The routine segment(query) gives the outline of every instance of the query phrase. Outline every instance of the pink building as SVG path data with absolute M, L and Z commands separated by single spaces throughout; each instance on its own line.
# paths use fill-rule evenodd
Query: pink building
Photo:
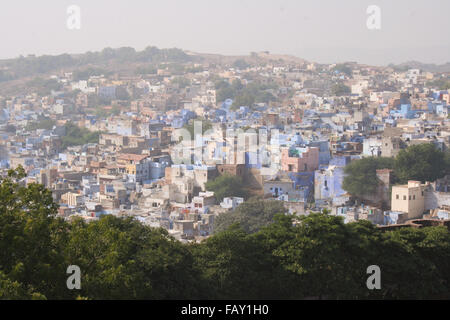
M 305 148 L 283 148 L 282 153 L 281 166 L 283 171 L 296 172 L 311 172 L 317 170 L 319 165 L 319 148 L 315 147 L 307 147 Z

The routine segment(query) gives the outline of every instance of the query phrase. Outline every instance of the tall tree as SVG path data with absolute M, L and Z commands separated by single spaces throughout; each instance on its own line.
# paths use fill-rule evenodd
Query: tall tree
M 392 169 L 394 166 L 394 158 L 381 158 L 369 157 L 358 160 L 356 160 L 347 165 L 344 170 L 346 175 L 343 181 L 343 189 L 347 191 L 354 196 L 361 197 L 365 195 L 369 195 L 375 192 L 378 186 L 379 182 L 376 172 L 377 169 Z
M 427 143 L 414 145 L 400 151 L 395 160 L 395 173 L 402 183 L 405 183 L 409 180 L 416 180 L 424 182 L 427 181 L 434 181 L 450 173 L 450 157 L 443 152 L 436 148 L 435 144 Z
M 17 283 L 27 292 L 43 293 L 48 298 L 66 297 L 63 243 L 65 234 L 62 220 L 54 218 L 57 212 L 57 206 L 53 201 L 51 192 L 41 185 L 32 183 L 24 187 L 23 180 L 26 172 L 20 166 L 17 170 L 10 170 L 7 177 L 1 179 L 0 192 L 0 269 L 12 284 Z
M 243 181 L 241 177 L 227 174 L 224 174 L 219 176 L 212 180 L 208 181 L 205 185 L 206 190 L 214 192 L 215 197 L 218 202 L 220 202 L 226 197 L 245 197 L 247 196 L 246 192 L 243 188 Z
M 252 198 L 240 205 L 232 212 L 222 214 L 217 217 L 215 221 L 215 229 L 217 233 L 224 230 L 235 223 L 238 223 L 245 231 L 250 233 L 257 232 L 261 227 L 266 226 L 273 222 L 276 215 L 286 213 L 287 211 L 282 202 L 273 200 L 264 200 L 256 198 Z

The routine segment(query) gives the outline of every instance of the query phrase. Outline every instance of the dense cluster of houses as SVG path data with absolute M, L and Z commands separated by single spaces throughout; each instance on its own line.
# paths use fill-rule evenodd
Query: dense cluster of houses
M 215 218 L 232 210 L 245 201 L 239 197 L 227 197 L 218 202 L 211 190 L 207 190 L 206 183 L 223 174 L 239 176 L 251 194 L 283 202 L 290 213 L 302 214 L 328 209 L 331 214 L 343 216 L 347 222 L 365 219 L 379 225 L 401 224 L 412 219 L 450 219 L 450 177 L 424 183 L 412 181 L 405 185 L 391 185 L 390 170 L 384 169 L 376 171 L 381 183 L 377 192 L 363 200 L 356 201 L 342 187 L 346 165 L 363 157 L 394 157 L 402 149 L 414 144 L 431 143 L 441 150 L 447 150 L 450 143 L 450 93 L 426 84 L 441 75 L 418 70 L 396 71 L 391 68 L 348 64 L 352 73 L 340 72 L 339 66 L 276 60 L 239 69 L 231 66 L 205 63 L 195 70 L 182 75 L 186 85 L 180 85 L 179 76 L 162 67 L 156 74 L 133 76 L 91 76 L 86 79 L 74 80 L 72 73 L 60 73 L 51 77 L 62 84 L 63 90 L 44 96 L 33 94 L 0 98 L 0 167 L 3 173 L 9 168 L 23 166 L 27 172 L 26 183 L 41 183 L 51 190 L 55 201 L 59 204 L 59 214 L 66 218 L 81 217 L 89 221 L 105 214 L 134 217 L 147 225 L 166 228 L 172 235 L 181 240 L 202 239 L 213 232 Z M 245 86 L 255 82 L 272 84 L 266 91 L 276 99 L 239 106 L 230 98 L 219 101 L 219 90 L 213 81 L 218 78 L 229 83 L 238 80 Z M 100 132 L 98 141 L 70 146 L 64 144 L 68 121 L 92 132 Z M 335 94 L 330 89 L 335 82 L 344 83 L 350 90 L 345 94 Z M 195 130 L 193 137 L 187 127 L 197 121 L 203 126 L 210 124 L 209 130 Z M 29 126 L 49 119 L 52 126 L 44 128 Z M 109 103 L 101 106 L 91 102 L 93 97 L 104 99 Z

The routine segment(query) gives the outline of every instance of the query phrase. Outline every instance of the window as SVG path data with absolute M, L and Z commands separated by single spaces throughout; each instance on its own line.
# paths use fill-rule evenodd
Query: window
M 409 195 L 409 200 L 411 200 L 411 195 Z
M 397 193 L 396 198 L 397 199 L 399 199 L 399 195 Z
M 404 194 L 403 199 L 404 200 L 406 200 L 406 196 Z
M 414 201 L 416 197 L 414 196 L 416 195 L 413 195 L 413 199 Z

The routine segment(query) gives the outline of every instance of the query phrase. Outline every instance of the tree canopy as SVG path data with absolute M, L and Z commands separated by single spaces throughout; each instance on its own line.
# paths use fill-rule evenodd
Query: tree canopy
M 336 96 L 341 96 L 348 95 L 352 92 L 351 91 L 350 87 L 347 86 L 342 83 L 336 83 L 338 84 L 334 84 L 331 88 L 332 94 Z
M 71 122 L 65 123 L 66 131 L 66 135 L 62 137 L 62 143 L 63 149 L 70 146 L 83 145 L 89 143 L 98 143 L 100 134 L 100 132 L 92 132 L 85 128 L 81 128 Z
M 368 221 L 361 221 L 345 224 L 341 217 L 318 213 L 299 217 L 283 214 L 282 203 L 277 201 L 251 200 L 238 207 L 239 217 L 244 217 L 201 243 L 187 244 L 175 240 L 163 229 L 151 228 L 130 217 L 123 218 L 107 215 L 88 223 L 79 218 L 68 221 L 59 218 L 50 191 L 35 183 L 23 185 L 24 169 L 20 168 L 9 172 L 0 182 L 0 299 L 303 299 L 307 298 L 346 299 L 450 299 L 450 232 L 448 227 L 404 228 L 385 232 Z M 69 290 L 66 285 L 68 275 L 66 271 L 69 265 L 78 265 L 81 271 L 81 290 Z M 369 290 L 366 285 L 368 277 L 367 268 L 372 265 L 380 266 L 382 286 L 380 290 Z M 262 216 L 264 221 L 255 227 Z
M 238 59 L 233 62 L 233 67 L 241 70 L 248 69 L 246 68 L 250 67 L 250 63 L 249 65 L 244 59 Z
M 347 75 L 348 76 L 352 76 L 352 68 L 349 66 L 345 64 L 338 64 L 332 69 L 335 71 L 341 72 Z
M 201 135 L 202 134 L 203 134 L 208 130 L 212 129 L 212 123 L 208 120 L 191 120 L 182 127 L 187 130 L 188 130 L 190 134 L 191 140 L 195 140 L 195 125 L 194 121 L 201 121 L 202 129 Z
M 279 88 L 275 83 L 269 84 L 265 84 L 258 82 L 252 82 L 244 86 L 240 80 L 236 79 L 230 84 L 229 82 L 222 80 L 216 81 L 215 85 L 217 101 L 223 101 L 227 99 L 233 99 L 233 109 L 237 108 L 241 106 L 246 106 L 251 107 L 255 103 L 267 103 L 271 101 L 277 101 L 276 97 L 270 91 Z
M 243 181 L 241 177 L 237 176 L 233 176 L 228 174 L 224 174 L 219 176 L 212 180 L 208 181 L 205 185 L 206 190 L 214 192 L 216 200 L 220 202 L 226 197 L 246 197 L 247 195 L 243 187 Z
M 434 181 L 439 178 L 441 178 L 450 173 L 450 161 L 449 152 L 445 153 L 437 149 L 435 145 L 430 143 L 425 143 L 423 144 L 413 145 L 405 149 L 400 151 L 395 160 L 395 170 L 396 174 L 402 183 L 405 183 L 409 180 L 417 180 L 422 182 L 429 181 Z
M 376 173 L 376 169 L 392 169 L 394 166 L 394 158 L 383 158 L 369 157 L 353 161 L 344 168 L 346 176 L 345 175 L 343 182 L 343 189 L 356 196 L 360 196 L 369 195 L 375 192 L 379 183 L 379 180 Z
M 282 202 L 271 200 L 264 200 L 256 198 L 252 198 L 238 206 L 235 210 L 221 215 L 215 219 L 215 232 L 220 232 L 225 230 L 232 225 L 237 223 L 247 232 L 253 233 L 257 231 L 262 227 L 266 226 L 273 222 L 275 215 L 282 213 L 286 213 L 287 211 Z
M 80 68 L 80 71 L 76 71 L 74 75 L 76 80 L 84 78 L 94 74 L 103 73 L 103 70 L 91 68 L 83 68 L 95 63 L 116 62 L 121 64 L 126 63 L 160 63 L 164 62 L 169 63 L 181 63 L 190 61 L 193 59 L 182 50 L 176 48 L 162 49 L 150 46 L 141 51 L 137 51 L 129 47 L 123 47 L 115 49 L 111 48 L 106 48 L 98 52 L 89 52 L 75 56 L 64 54 L 52 56 L 50 55 L 37 56 L 33 55 L 0 61 L 0 66 L 8 70 L 6 71 L 0 71 L 0 81 L 7 81 L 23 77 L 31 76 L 65 68 Z
M 345 176 L 343 182 L 343 189 L 355 196 L 360 197 L 365 195 L 369 195 L 376 191 L 379 181 L 376 174 L 376 169 L 393 169 L 391 183 L 407 183 L 408 180 L 417 180 L 423 182 L 428 181 L 432 182 L 450 173 L 450 152 L 443 152 L 436 148 L 435 144 L 427 143 L 422 144 L 413 145 L 401 150 L 395 158 L 369 157 L 353 161 L 345 167 Z

